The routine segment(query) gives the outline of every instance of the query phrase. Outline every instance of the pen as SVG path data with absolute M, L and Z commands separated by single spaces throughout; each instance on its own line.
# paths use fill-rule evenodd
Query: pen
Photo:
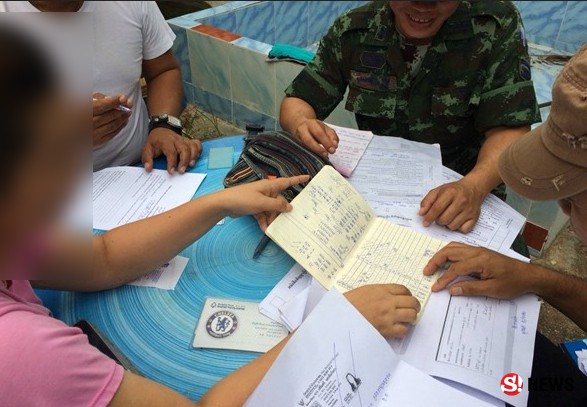
M 130 113 L 131 111 L 131 109 L 123 105 L 119 105 L 114 108 L 116 110 L 118 110 L 123 112 Z M 93 101 L 95 101 L 98 99 L 94 98 L 93 97 Z
M 255 250 L 253 255 L 253 259 L 257 259 L 261 254 L 267 245 L 269 243 L 270 239 L 267 235 L 264 235 L 257 246 Z

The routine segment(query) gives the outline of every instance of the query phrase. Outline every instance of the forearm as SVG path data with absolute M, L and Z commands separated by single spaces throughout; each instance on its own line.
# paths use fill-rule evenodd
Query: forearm
M 316 119 L 316 113 L 311 105 L 302 99 L 294 97 L 285 97 L 281 104 L 280 117 L 280 123 L 283 129 L 293 134 L 299 125 L 304 121 L 310 119 Z
M 222 200 L 218 193 L 199 198 L 170 211 L 117 228 L 95 238 L 93 250 L 94 254 L 93 274 L 99 276 L 104 275 L 101 288 L 115 287 L 132 280 L 160 266 L 203 235 L 227 214 L 219 204 Z
M 147 81 L 148 95 L 147 104 L 150 116 L 168 114 L 179 118 L 181 106 L 182 94 L 181 73 L 179 68 L 174 68 L 161 73 Z
M 480 150 L 476 165 L 464 178 L 476 186 L 483 195 L 488 195 L 498 184 L 503 183 L 498 171 L 498 161 L 501 154 L 513 141 L 531 130 L 529 126 L 523 127 L 510 128 L 502 127 L 493 129 L 487 132 L 485 140 Z
M 259 384 L 281 351 L 290 339 L 292 335 L 290 335 L 269 351 L 257 359 L 235 371 L 220 381 L 207 392 L 198 403 L 199 406 L 208 407 L 231 407 L 242 406 Z
M 156 268 L 172 258 L 184 248 L 202 236 L 226 214 L 221 194 L 212 194 L 199 198 L 167 212 L 113 229 L 101 235 L 93 237 L 91 245 L 78 239 L 61 239 L 54 252 L 43 271 L 44 280 L 35 281 L 34 286 L 41 288 L 78 291 L 94 291 L 117 287 L 135 279 Z
M 532 264 L 533 272 L 531 277 L 531 292 L 539 296 L 556 308 L 572 320 L 582 329 L 587 331 L 587 281 L 538 266 Z

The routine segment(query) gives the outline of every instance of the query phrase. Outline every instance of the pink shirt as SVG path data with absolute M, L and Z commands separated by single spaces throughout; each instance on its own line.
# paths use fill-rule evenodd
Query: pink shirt
M 11 280 L 11 286 L 7 290 L 0 282 L 0 406 L 29 407 L 107 406 L 120 385 L 124 371 L 122 367 L 90 345 L 87 338 L 79 328 L 71 327 L 60 321 L 49 316 L 49 312 L 34 293 L 28 280 Z

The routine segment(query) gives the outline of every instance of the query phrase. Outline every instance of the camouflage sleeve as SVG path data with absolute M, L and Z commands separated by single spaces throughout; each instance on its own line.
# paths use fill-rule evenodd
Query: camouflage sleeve
M 323 120 L 329 115 L 343 98 L 347 83 L 343 71 L 342 50 L 340 36 L 339 19 L 334 24 L 320 42 L 316 56 L 300 73 L 292 82 L 285 91 L 286 96 L 296 97 L 304 100 L 314 108 L 318 119 Z
M 508 25 L 504 26 L 499 29 L 502 33 L 496 35 L 483 88 L 478 109 L 475 118 L 475 126 L 477 130 L 483 133 L 493 128 L 501 126 L 508 126 L 512 127 L 528 125 L 541 121 L 530 71 L 530 62 L 524 30 L 519 13 L 515 10 L 515 16 Z

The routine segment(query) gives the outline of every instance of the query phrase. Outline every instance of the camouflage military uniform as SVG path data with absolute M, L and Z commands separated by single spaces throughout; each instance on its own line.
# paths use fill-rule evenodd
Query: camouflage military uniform
M 455 12 L 445 23 L 425 51 L 423 59 L 413 76 L 402 55 L 401 37 L 394 27 L 393 14 L 387 2 L 374 2 L 349 12 L 338 18 L 320 44 L 316 57 L 299 75 L 286 90 L 287 95 L 303 99 L 315 109 L 318 118 L 323 119 L 335 108 L 349 87 L 346 109 L 355 113 L 359 128 L 371 130 L 376 134 L 399 136 L 407 139 L 442 145 L 443 164 L 465 175 L 474 167 L 485 131 L 500 126 L 517 126 L 528 125 L 540 120 L 536 99 L 530 76 L 529 57 L 519 14 L 510 2 L 463 1 Z

